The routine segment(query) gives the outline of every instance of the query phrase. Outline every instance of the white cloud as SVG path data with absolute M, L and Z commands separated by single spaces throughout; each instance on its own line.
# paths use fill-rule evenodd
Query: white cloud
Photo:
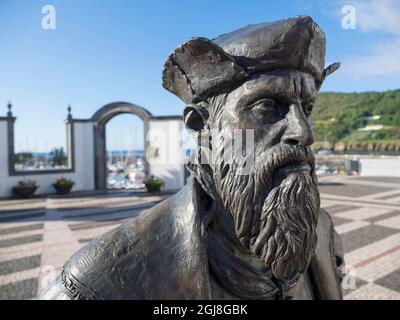
M 375 47 L 370 54 L 363 56 L 352 57 L 344 60 L 342 65 L 344 73 L 355 79 L 367 78 L 375 76 L 388 75 L 400 75 L 400 38 L 392 42 L 383 43 Z
M 381 39 L 388 39 L 384 42 L 372 44 L 369 48 L 362 48 L 357 55 L 347 57 L 342 60 L 341 74 L 354 79 L 362 79 L 371 78 L 379 76 L 400 76 L 400 0 L 339 0 L 334 4 L 327 6 L 325 12 L 330 8 L 330 12 L 334 11 L 341 20 L 344 16 L 339 9 L 346 5 L 354 6 L 355 10 L 356 20 L 355 29 L 365 33 L 378 31 L 387 33 L 389 36 Z
M 400 0 L 355 0 L 345 1 L 341 1 L 342 5 L 348 4 L 353 5 L 356 10 L 356 28 L 360 28 L 362 32 L 382 31 L 397 35 L 400 35 Z

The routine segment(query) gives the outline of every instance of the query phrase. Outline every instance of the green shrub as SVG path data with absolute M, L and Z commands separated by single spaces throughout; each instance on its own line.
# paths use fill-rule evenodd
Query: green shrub
M 54 189 L 56 190 L 57 194 L 63 195 L 68 194 L 71 190 L 75 183 L 75 182 L 69 179 L 63 177 L 59 179 L 53 184 Z
M 164 181 L 160 179 L 156 179 L 153 178 L 149 179 L 143 180 L 146 187 L 149 192 L 159 192 L 162 186 L 163 188 L 164 184 Z
M 76 183 L 74 181 L 63 177 L 58 179 L 57 179 L 55 183 L 54 182 L 53 186 L 57 185 L 58 186 L 72 186 Z
M 37 185 L 36 181 L 30 180 L 26 180 L 28 181 L 19 181 L 12 189 L 12 193 L 13 197 L 18 198 L 30 198 L 32 197 L 39 186 Z
M 37 187 L 37 182 L 32 180 L 28 180 L 24 181 L 19 181 L 16 186 L 13 187 L 15 188 L 22 188 L 33 187 Z

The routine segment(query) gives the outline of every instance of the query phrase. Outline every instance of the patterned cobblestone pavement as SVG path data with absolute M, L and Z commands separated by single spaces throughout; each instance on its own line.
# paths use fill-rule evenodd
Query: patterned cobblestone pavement
M 368 299 L 400 299 L 400 178 L 336 177 L 319 178 L 322 202 L 321 206 L 329 212 L 333 219 L 338 233 L 342 236 L 348 275 L 347 280 L 344 284 L 345 299 L 353 300 Z
M 144 210 L 154 205 L 167 196 L 139 196 L 128 193 L 112 193 L 104 195 L 63 198 L 50 197 L 46 199 L 18 200 L 0 200 L 0 299 L 33 299 L 52 278 L 60 272 L 62 266 L 73 253 L 95 237 L 137 216 Z M 349 275 L 344 284 L 345 299 L 400 299 L 400 178 L 378 178 L 333 176 L 320 179 L 320 186 L 322 205 L 332 216 L 338 232 L 342 235 L 345 252 L 345 258 Z

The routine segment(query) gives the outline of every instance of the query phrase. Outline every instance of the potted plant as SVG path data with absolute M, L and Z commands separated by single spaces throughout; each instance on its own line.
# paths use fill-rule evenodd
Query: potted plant
M 149 179 L 144 180 L 144 183 L 146 187 L 148 192 L 152 193 L 153 192 L 160 192 L 162 186 L 163 188 L 164 184 L 164 181 L 160 179 L 156 179 L 152 177 Z
M 68 194 L 71 190 L 75 183 L 75 182 L 69 179 L 63 177 L 59 179 L 52 185 L 58 194 L 63 195 Z
M 14 198 L 24 198 L 22 199 L 32 198 L 35 192 L 39 186 L 37 185 L 36 181 L 28 180 L 26 181 L 19 181 L 17 185 L 15 185 L 12 189 L 12 194 Z

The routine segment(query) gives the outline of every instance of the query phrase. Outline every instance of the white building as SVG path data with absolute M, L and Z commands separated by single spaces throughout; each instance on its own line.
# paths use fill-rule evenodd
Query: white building
M 145 170 L 146 177 L 152 176 L 163 179 L 165 183 L 164 190 L 178 190 L 184 185 L 185 175 L 184 161 L 188 138 L 181 116 L 154 116 L 147 110 L 131 103 L 123 102 L 115 102 L 101 107 L 90 119 L 75 119 L 69 114 L 66 121 L 67 135 L 68 168 L 59 170 L 16 171 L 13 164 L 14 152 L 14 123 L 16 119 L 11 112 L 11 105 L 9 105 L 9 111 L 6 117 L 0 117 L 0 197 L 9 197 L 11 193 L 11 188 L 22 180 L 35 180 L 39 186 L 37 193 L 54 193 L 52 185 L 59 177 L 71 178 L 75 183 L 73 191 L 88 190 L 101 190 L 106 188 L 106 173 L 105 126 L 110 119 L 122 113 L 128 113 L 136 115 L 144 121 Z

